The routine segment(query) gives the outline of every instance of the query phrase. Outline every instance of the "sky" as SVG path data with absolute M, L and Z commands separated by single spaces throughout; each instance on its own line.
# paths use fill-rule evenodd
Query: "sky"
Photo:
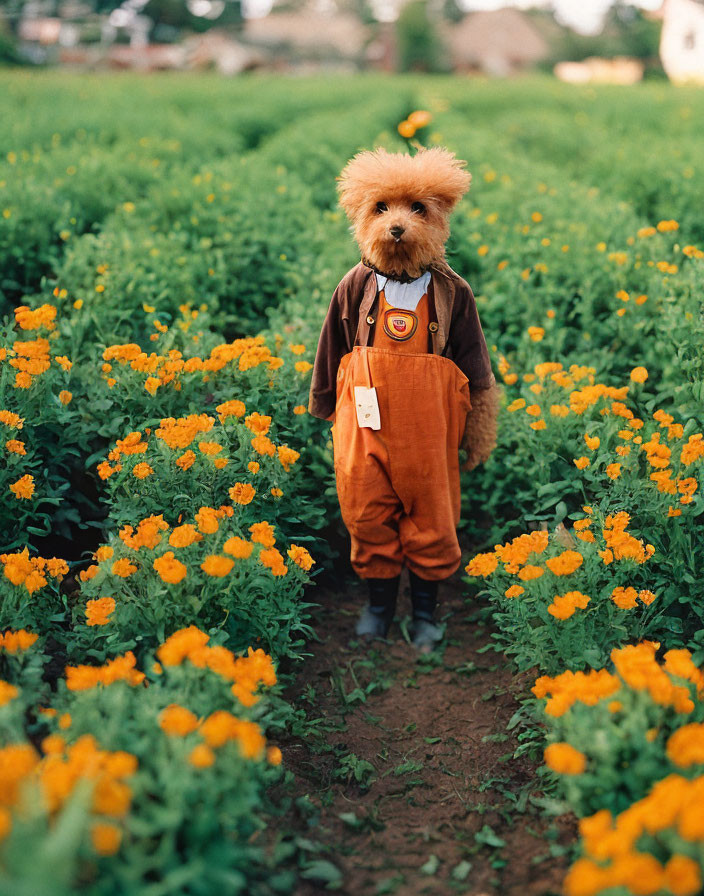
M 555 8 L 557 16 L 562 23 L 584 33 L 596 33 L 599 29 L 605 12 L 612 4 L 612 0 L 458 0 L 459 5 L 468 11 L 483 9 L 495 9 L 508 6 L 521 8 L 551 4 Z M 243 0 L 243 11 L 246 17 L 258 17 L 268 14 L 273 4 L 273 0 Z M 628 0 L 634 5 L 651 10 L 658 9 L 662 4 L 662 0 Z M 388 0 L 380 0 L 384 7 L 388 7 Z M 373 0 L 371 5 L 376 5 Z
M 594 33 L 599 30 L 605 12 L 612 4 L 612 0 L 550 0 L 556 11 L 557 17 L 562 23 L 585 33 Z M 548 5 L 547 0 L 483 0 L 459 0 L 460 5 L 466 10 L 489 9 L 494 9 L 507 6 L 526 7 Z M 658 9 L 662 4 L 662 0 L 629 0 L 633 5 L 650 10 Z

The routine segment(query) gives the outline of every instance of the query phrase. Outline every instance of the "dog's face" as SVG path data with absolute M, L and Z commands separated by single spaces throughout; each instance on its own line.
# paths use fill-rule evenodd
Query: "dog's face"
M 417 277 L 432 262 L 442 259 L 449 232 L 448 220 L 451 210 L 469 187 L 472 176 L 463 169 L 465 164 L 448 151 L 440 148 L 419 151 L 415 156 L 378 150 L 360 153 L 349 162 L 338 179 L 340 203 L 352 222 L 355 236 L 363 257 L 380 270 L 391 275 Z

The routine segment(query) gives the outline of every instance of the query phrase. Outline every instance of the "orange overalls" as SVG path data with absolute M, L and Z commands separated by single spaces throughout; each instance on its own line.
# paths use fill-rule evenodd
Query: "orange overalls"
M 452 360 L 430 353 L 429 329 L 434 326 L 426 292 L 413 312 L 391 308 L 381 290 L 372 344 L 364 347 L 357 344 L 341 360 L 337 376 L 335 419 L 332 429 L 336 482 L 342 517 L 351 537 L 351 563 L 361 578 L 394 578 L 404 565 L 425 580 L 441 580 L 452 574 L 459 566 L 461 554 L 456 532 L 460 514 L 459 448 L 470 404 L 468 380 Z M 358 426 L 353 386 L 375 386 L 379 405 L 381 428 L 377 430 Z

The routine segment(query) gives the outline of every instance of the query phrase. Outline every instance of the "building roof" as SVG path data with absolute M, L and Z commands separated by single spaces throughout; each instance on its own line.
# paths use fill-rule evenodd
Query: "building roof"
M 295 13 L 282 12 L 270 14 L 261 18 L 246 19 L 243 37 L 247 42 L 266 47 L 286 46 L 302 50 L 332 51 L 346 57 L 356 56 L 361 52 L 370 36 L 368 28 L 356 17 L 343 13 L 324 14 L 308 9 Z
M 546 57 L 549 51 L 548 43 L 526 15 L 515 9 L 505 8 L 493 11 L 480 11 L 469 14 L 459 23 L 445 28 L 444 32 L 455 66 L 465 67 L 470 66 L 489 71 L 497 67 L 506 66 L 510 69 L 534 63 Z

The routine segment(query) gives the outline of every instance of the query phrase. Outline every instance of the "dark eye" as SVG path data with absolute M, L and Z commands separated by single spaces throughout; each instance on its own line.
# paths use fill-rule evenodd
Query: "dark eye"
M 412 212 L 421 214 L 425 213 L 426 209 L 422 202 L 417 201 L 412 203 L 411 208 Z
M 376 213 L 379 214 L 388 211 L 388 207 L 385 202 L 381 201 L 380 201 L 376 203 Z

